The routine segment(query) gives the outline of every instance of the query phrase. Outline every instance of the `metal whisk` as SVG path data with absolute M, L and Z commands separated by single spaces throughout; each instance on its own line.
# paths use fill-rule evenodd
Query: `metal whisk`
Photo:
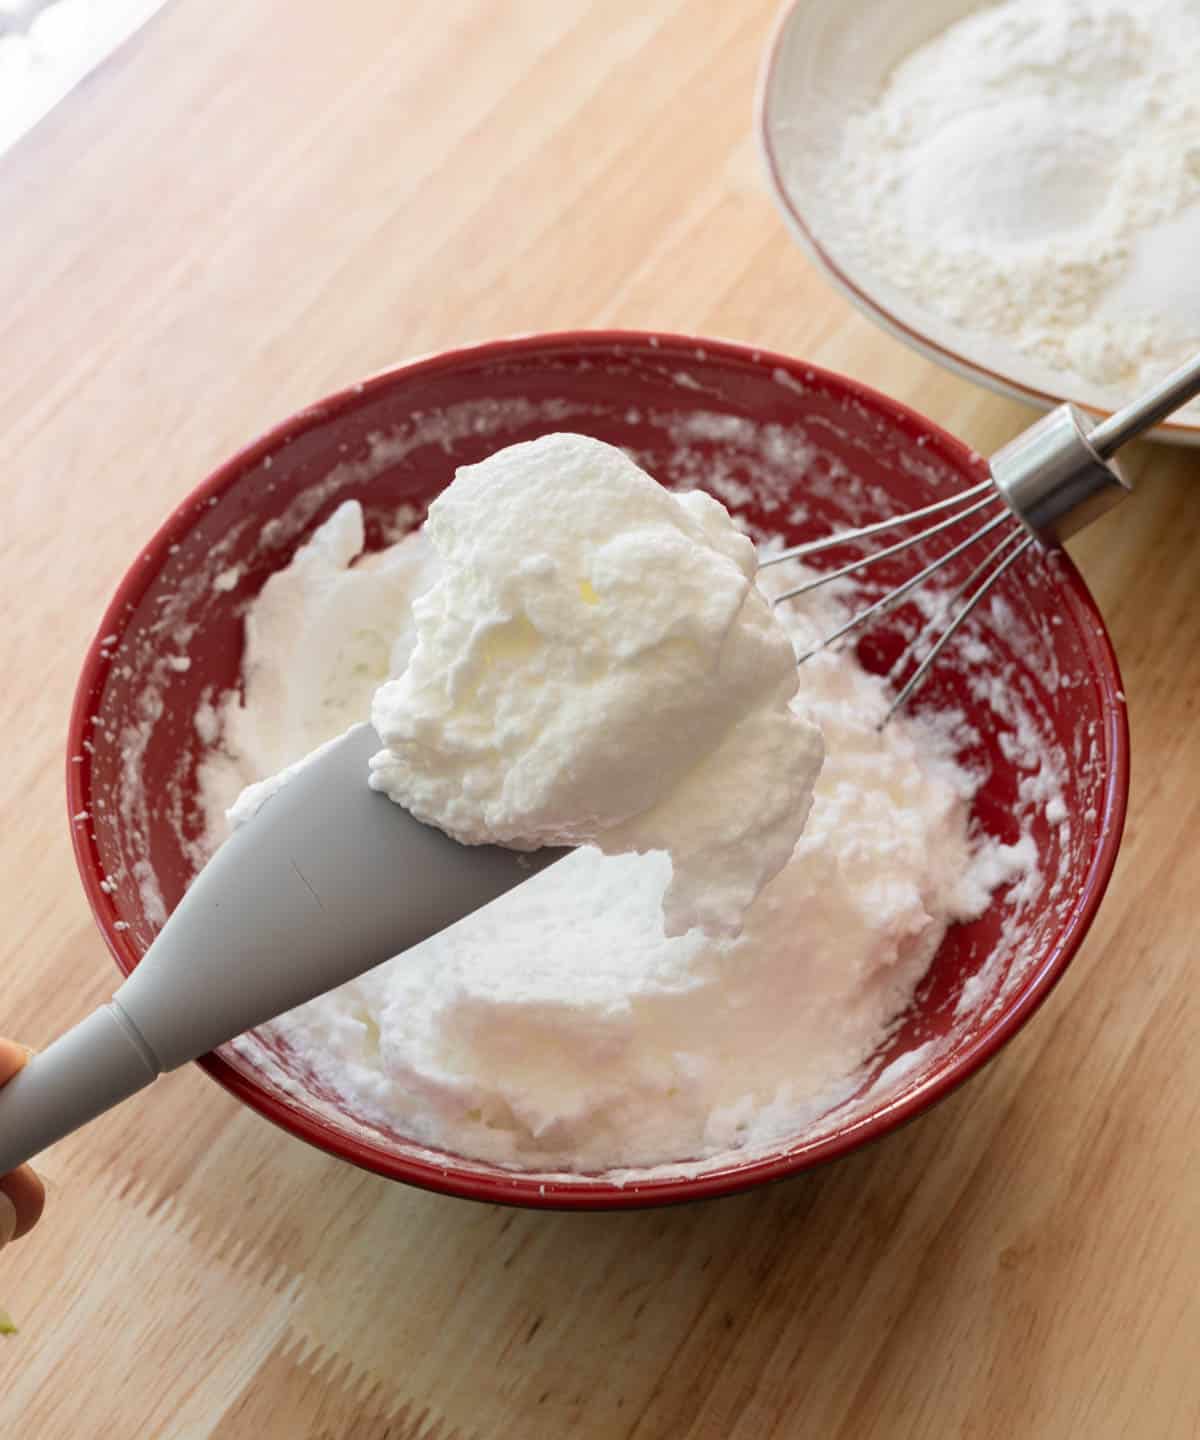
M 1051 549 L 1082 529 L 1132 491 L 1111 457 L 1123 446 L 1200 394 L 1200 358 L 1198 354 L 1137 400 L 1094 425 L 1072 404 L 1060 405 L 999 450 L 990 460 L 990 478 L 953 496 L 921 508 L 785 550 L 762 561 L 764 567 L 869 540 L 899 527 L 932 520 L 916 533 L 817 576 L 775 597 L 776 604 L 791 600 L 925 542 L 973 518 L 980 517 L 974 530 L 907 580 L 864 607 L 798 659 L 799 664 L 876 619 L 968 550 L 992 542 L 963 582 L 948 595 L 940 610 L 908 645 L 899 662 L 917 653 L 945 626 L 896 695 L 887 719 L 911 697 L 954 634 L 1000 579 L 1030 548 Z

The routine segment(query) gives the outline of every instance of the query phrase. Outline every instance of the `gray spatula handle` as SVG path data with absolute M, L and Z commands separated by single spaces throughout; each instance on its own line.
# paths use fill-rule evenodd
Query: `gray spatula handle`
M 368 760 L 381 744 L 371 727 L 362 724 L 319 755 L 264 804 L 258 815 L 231 836 L 195 880 L 142 960 L 109 1003 L 35 1057 L 0 1093 L 0 1175 L 5 1173 L 170 1070 L 401 953 L 494 899 L 567 852 L 549 848 L 525 854 L 491 846 L 463 847 L 368 788 Z
M 160 1072 L 115 1005 L 105 1005 L 38 1054 L 0 1091 L 0 1176 L 149 1084 Z

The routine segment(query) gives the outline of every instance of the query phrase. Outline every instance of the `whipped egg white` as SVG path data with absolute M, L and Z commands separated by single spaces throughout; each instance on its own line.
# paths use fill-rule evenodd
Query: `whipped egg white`
M 906 1005 L 950 923 L 981 913 L 994 890 L 1032 864 L 1028 851 L 971 836 L 968 810 L 979 779 L 957 765 L 946 737 L 900 715 L 881 728 L 890 691 L 848 652 L 818 654 L 798 670 L 754 581 L 753 551 L 708 496 L 647 495 L 619 452 L 590 457 L 554 438 L 535 452 L 537 485 L 494 513 L 484 483 L 505 469 L 487 461 L 427 525 L 378 555 L 365 556 L 360 506 L 345 502 L 248 607 L 242 685 L 198 721 L 213 744 L 199 774 L 211 848 L 227 834 L 226 812 L 246 786 L 277 774 L 372 711 L 388 748 L 375 764 L 375 779 L 464 839 L 595 838 L 499 900 L 403 955 L 271 1023 L 289 1048 L 352 1115 L 451 1153 L 522 1169 L 590 1171 L 652 1166 L 775 1144 L 841 1099 Z M 821 592 L 780 610 L 790 641 L 804 649 L 841 620 L 839 600 Z M 580 512 L 551 504 L 551 462 L 579 464 Z M 788 852 L 736 928 L 727 920 L 774 863 L 772 845 Z M 688 910 L 715 923 L 669 935 L 663 916 Z M 521 687 L 550 685 L 569 726 Z M 616 485 L 625 517 L 605 515 L 604 484 Z M 798 566 L 766 572 L 779 590 L 796 582 Z M 793 743 L 791 778 L 781 780 L 771 765 Z M 774 815 L 778 784 L 801 814 Z M 437 751 L 439 714 L 454 743 Z M 740 798 L 759 797 L 766 811 L 740 811 Z M 802 831 L 810 766 L 816 788 Z M 661 706 L 653 726 L 638 706 Z M 484 573 L 454 581 L 472 563 Z
M 416 816 L 467 844 L 495 843 L 520 849 L 593 843 L 607 853 L 666 851 L 673 871 L 664 896 L 666 932 L 735 935 L 748 905 L 788 859 L 805 824 L 824 752 L 819 730 L 792 701 L 799 686 L 793 646 L 755 582 L 758 564 L 754 548 L 719 502 L 699 490 L 676 496 L 663 488 L 617 448 L 578 434 L 553 434 L 503 449 L 480 464 L 464 468 L 432 505 L 424 528 L 436 552 L 440 576 L 412 605 L 416 642 L 406 667 L 375 693 L 370 717 L 385 746 L 372 762 L 372 783 Z

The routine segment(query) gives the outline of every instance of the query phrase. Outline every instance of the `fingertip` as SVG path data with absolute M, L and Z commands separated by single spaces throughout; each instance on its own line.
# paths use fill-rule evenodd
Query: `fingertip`
M 0 1038 L 0 1085 L 4 1084 L 26 1064 L 32 1053 L 28 1048 L 11 1040 Z
M 12 1202 L 17 1214 L 17 1223 L 13 1239 L 20 1239 L 34 1227 L 43 1213 L 46 1198 L 44 1184 L 32 1169 L 26 1165 L 0 1179 L 0 1188 Z
M 42 1181 L 29 1166 L 23 1166 L 0 1178 L 0 1191 L 8 1198 L 16 1212 L 16 1227 L 10 1239 L 19 1239 L 30 1231 L 40 1218 L 45 1205 L 45 1190 Z M 0 1039 L 0 1086 L 13 1077 L 25 1064 L 33 1052 L 26 1047 L 7 1039 Z

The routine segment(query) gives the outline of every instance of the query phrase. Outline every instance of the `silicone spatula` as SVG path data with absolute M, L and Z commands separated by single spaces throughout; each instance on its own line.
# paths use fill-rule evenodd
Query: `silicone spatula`
M 303 767 L 228 839 L 192 884 L 138 965 L 108 1002 L 38 1054 L 0 1092 L 0 1175 L 13 1168 L 180 1065 L 401 953 L 485 905 L 567 852 L 553 847 L 523 853 L 492 846 L 464 846 L 419 821 L 368 785 L 368 760 L 381 743 L 369 725 L 358 725 Z

